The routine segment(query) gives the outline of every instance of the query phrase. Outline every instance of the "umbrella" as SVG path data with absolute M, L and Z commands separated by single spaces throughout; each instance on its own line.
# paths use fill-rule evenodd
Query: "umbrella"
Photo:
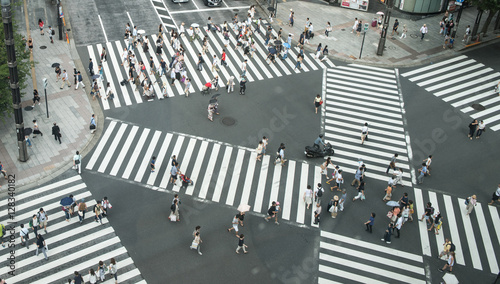
M 396 201 L 389 201 L 385 204 L 392 207 L 397 206 L 399 206 L 399 203 Z
M 277 45 L 281 45 L 283 43 L 279 40 L 277 40 L 273 42 Z
M 221 95 L 222 94 L 216 94 L 211 97 L 212 99 L 216 99 L 217 97 Z
M 286 43 L 285 43 L 282 45 L 286 48 L 290 48 L 291 47 L 290 44 Z
M 62 199 L 61 198 L 60 204 L 63 206 L 69 206 L 73 203 L 73 199 L 70 197 L 66 197 Z
M 450 273 L 445 273 L 445 274 L 442 279 L 447 284 L 458 284 L 459 282 L 457 278 L 454 274 Z
M 140 34 L 145 34 L 145 30 L 138 30 L 137 33 Z
M 192 22 L 191 27 L 195 28 L 199 27 L 199 24 L 195 23 L 193 23 Z
M 92 78 L 93 80 L 96 79 L 100 78 L 100 75 L 96 74 L 97 75 L 93 75 Z
M 52 66 L 54 68 L 58 67 L 59 66 L 61 65 L 58 63 L 53 63 Z
M 272 54 L 276 54 L 277 52 L 275 48 L 269 48 L 269 52 Z
M 24 128 L 24 135 L 30 135 L 32 132 L 32 128 Z
M 239 205 L 237 210 L 240 212 L 245 212 L 249 211 L 251 206 L 246 204 L 241 204 Z
M 380 12 L 375 13 L 378 15 L 384 15 L 384 12 L 378 11 Z
M 211 99 L 209 102 L 210 104 L 214 104 L 217 103 L 217 99 Z

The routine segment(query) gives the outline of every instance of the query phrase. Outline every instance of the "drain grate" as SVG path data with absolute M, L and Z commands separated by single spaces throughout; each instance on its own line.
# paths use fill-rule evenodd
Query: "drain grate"
M 222 120 L 222 124 L 226 125 L 227 126 L 233 126 L 236 122 L 236 120 L 234 118 L 230 117 L 224 117 Z
M 31 106 L 27 106 L 23 109 L 26 111 L 30 111 L 33 110 L 33 107 Z
M 42 46 L 44 45 L 40 46 L 40 49 L 46 49 L 48 47 L 46 46 Z
M 483 105 L 479 104 L 472 104 L 471 106 L 474 110 L 481 111 L 485 110 L 486 109 Z

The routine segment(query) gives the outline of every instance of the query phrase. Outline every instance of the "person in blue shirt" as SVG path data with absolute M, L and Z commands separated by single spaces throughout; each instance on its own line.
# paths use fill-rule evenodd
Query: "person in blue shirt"
M 96 123 L 95 116 L 93 113 L 91 118 L 90 125 L 90 129 L 92 134 L 95 133 L 96 129 L 96 125 L 97 127 Z
M 425 163 L 422 163 L 422 167 L 419 170 L 420 174 L 417 178 L 417 180 L 418 184 L 422 184 L 423 183 L 423 179 L 424 177 L 427 172 L 427 167 Z
M 323 136 L 321 133 L 318 138 L 317 137 L 314 143 L 314 146 L 319 150 L 321 149 L 320 145 L 323 145 L 324 148 L 325 145 L 322 139 L 323 137 Z
M 372 233 L 372 228 L 374 224 L 374 219 L 376 215 L 375 213 L 371 213 L 371 215 L 368 221 L 364 223 L 366 226 L 366 231 L 370 231 L 368 232 Z

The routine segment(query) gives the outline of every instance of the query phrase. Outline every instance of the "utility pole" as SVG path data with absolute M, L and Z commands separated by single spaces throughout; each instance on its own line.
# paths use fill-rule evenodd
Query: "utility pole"
M 62 8 L 60 4 L 60 0 L 58 0 L 57 3 L 57 10 L 58 14 L 57 17 L 58 32 L 59 36 L 59 40 L 62 40 L 63 38 L 62 20 Z
M 455 3 L 455 4 L 460 6 L 459 9 L 457 17 L 455 23 L 454 28 L 451 34 L 451 38 L 455 38 L 457 30 L 461 16 L 463 8 L 463 1 L 465 0 L 456 0 Z
M 1 0 L 2 19 L 4 28 L 5 42 L 7 53 L 7 62 L 9 69 L 9 81 L 12 94 L 15 121 L 19 154 L 18 160 L 25 163 L 29 158 L 26 145 L 24 131 L 24 126 L 21 102 L 21 97 L 19 87 L 17 64 L 15 52 L 15 48 L 12 18 L 12 13 L 10 0 Z
M 385 46 L 386 39 L 390 18 L 392 11 L 393 0 L 388 0 L 386 5 L 386 9 L 385 13 L 383 26 L 382 29 L 381 36 L 377 50 L 377 55 L 382 56 Z
M 474 24 L 471 35 L 473 40 L 475 37 L 479 28 L 479 26 L 483 12 L 483 10 L 480 10 L 478 7 L 478 13 L 476 17 Z
M 360 51 L 360 54 L 359 59 L 361 59 L 361 57 L 363 49 L 366 33 L 369 27 L 369 25 L 370 24 L 366 23 L 364 25 L 364 31 L 362 43 Z

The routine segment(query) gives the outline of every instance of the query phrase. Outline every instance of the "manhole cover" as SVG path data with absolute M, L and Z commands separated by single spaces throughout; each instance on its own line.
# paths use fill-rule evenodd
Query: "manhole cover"
M 341 31 L 345 31 L 345 29 L 341 29 Z
M 486 109 L 485 107 L 480 104 L 472 104 L 471 108 L 472 107 L 474 109 L 478 111 L 482 111 Z
M 395 50 L 397 48 L 393 46 L 389 46 L 388 48 L 392 50 Z
M 33 107 L 31 106 L 27 106 L 23 109 L 26 111 L 30 111 L 33 110 Z
M 46 46 L 40 46 L 40 49 L 46 49 L 48 47 Z
M 411 34 L 410 37 L 413 38 L 418 38 L 419 36 L 415 34 Z
M 222 119 L 222 123 L 227 126 L 233 126 L 236 122 L 236 120 L 234 118 L 230 117 L 225 117 Z

